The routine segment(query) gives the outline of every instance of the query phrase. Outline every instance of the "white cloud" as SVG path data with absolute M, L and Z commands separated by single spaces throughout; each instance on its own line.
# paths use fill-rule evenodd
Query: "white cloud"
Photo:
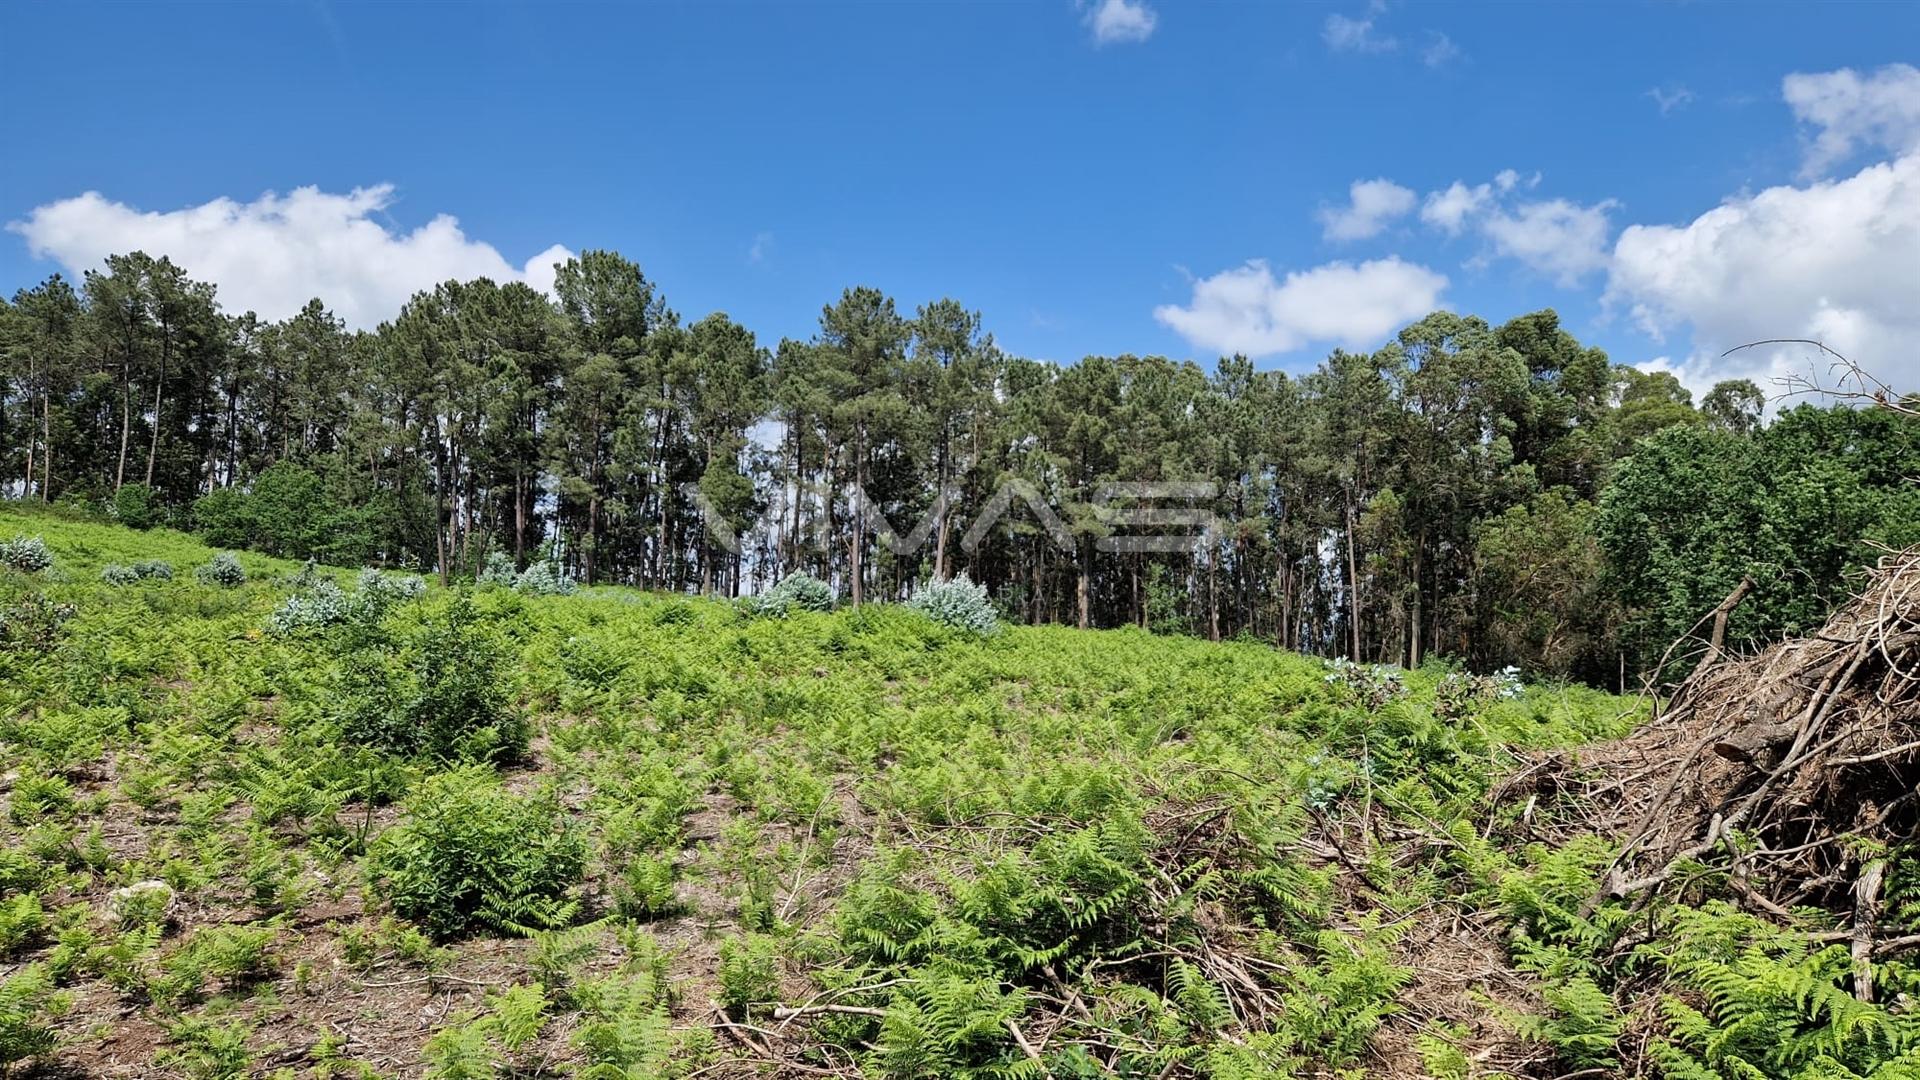
M 1493 193 L 1491 185 L 1483 183 L 1470 188 L 1457 179 L 1446 190 L 1430 192 L 1423 203 L 1420 213 L 1421 220 L 1427 224 L 1439 228 L 1450 235 L 1458 235 L 1464 228 L 1469 218 L 1476 216 L 1491 204 Z M 1512 175 L 1512 170 L 1500 174 L 1504 177 Z
M 763 231 L 755 234 L 747 253 L 747 260 L 750 265 L 761 265 L 771 256 L 774 245 L 774 236 L 771 232 Z
M 1194 282 L 1188 306 L 1164 305 L 1155 309 L 1155 317 L 1198 348 L 1258 357 L 1290 351 L 1318 341 L 1359 349 L 1375 345 L 1407 323 L 1438 308 L 1448 278 L 1425 267 L 1393 257 L 1359 263 L 1333 262 L 1276 279 L 1266 262 L 1259 259 Z
M 1366 18 L 1356 18 L 1335 14 L 1327 16 L 1323 28 L 1323 38 L 1331 50 L 1338 52 L 1382 53 L 1397 50 L 1399 42 L 1394 37 L 1374 34 L 1374 25 L 1378 7 L 1370 7 Z
M 1759 339 L 1797 337 L 1819 339 L 1901 390 L 1920 387 L 1920 306 L 1913 302 L 1920 277 L 1920 152 L 1870 166 L 1843 180 L 1779 186 L 1736 197 L 1682 225 L 1635 225 L 1624 230 L 1615 246 L 1606 297 L 1609 306 L 1625 306 L 1644 329 L 1657 336 L 1689 328 L 1695 353 L 1674 366 L 1689 386 L 1702 388 L 1723 377 L 1754 377 L 1767 390 L 1766 380 L 1793 370 L 1804 376 L 1818 353 L 1807 347 L 1752 350 L 1721 360 L 1725 349 Z
M 1695 94 L 1683 85 L 1676 84 L 1666 87 L 1654 87 L 1646 91 L 1645 95 L 1653 100 L 1663 116 L 1687 106 L 1695 100 Z
M 1898 62 L 1863 75 L 1849 68 L 1825 73 L 1794 73 L 1784 77 L 1781 91 L 1797 120 L 1813 130 L 1807 145 L 1804 176 L 1815 176 L 1850 157 L 1857 150 L 1878 148 L 1897 155 L 1920 150 L 1920 69 Z
M 1371 180 L 1355 181 L 1350 185 L 1350 204 L 1342 208 L 1324 207 L 1319 214 L 1326 239 L 1336 241 L 1365 239 L 1379 234 L 1394 220 L 1411 212 L 1417 201 L 1416 193 L 1383 177 Z
M 1436 69 L 1447 66 L 1462 56 L 1462 51 L 1447 34 L 1437 31 L 1428 31 L 1426 44 L 1421 48 L 1421 60 L 1427 67 Z
M 198 206 L 163 212 L 142 211 L 93 192 L 43 205 L 6 227 L 24 238 L 34 256 L 53 259 L 77 277 L 111 254 L 138 250 L 169 257 L 197 279 L 214 282 L 224 309 L 235 312 L 252 310 L 269 319 L 292 315 L 313 297 L 320 297 L 352 327 L 370 327 L 393 316 L 413 293 L 451 279 L 491 278 L 499 282 L 522 281 L 550 293 L 554 277 L 553 264 L 572 256 L 557 243 L 515 268 L 493 246 L 465 235 L 454 217 L 442 214 L 409 233 L 376 220 L 394 200 L 394 186 L 383 184 L 336 194 L 305 186 L 282 195 L 269 192 L 246 204 L 222 197 Z
M 1479 227 L 1497 255 L 1510 257 L 1539 272 L 1552 276 L 1561 284 L 1571 286 L 1590 273 L 1608 265 L 1609 213 L 1617 204 L 1611 200 L 1585 206 L 1558 198 L 1520 204 L 1512 210 L 1496 209 L 1484 217 Z
M 1157 26 L 1157 14 L 1142 0 L 1100 0 L 1086 14 L 1083 20 L 1091 32 L 1096 45 L 1144 42 L 1151 36 Z
M 1421 205 L 1421 221 L 1453 237 L 1473 228 L 1487 243 L 1487 250 L 1469 266 L 1496 257 L 1511 258 L 1566 285 L 1573 285 L 1588 274 L 1606 266 L 1610 231 L 1609 214 L 1617 205 L 1612 199 L 1586 206 L 1561 198 L 1513 203 L 1507 197 L 1540 184 L 1540 173 L 1524 179 L 1515 169 L 1504 169 L 1492 181 L 1471 186 L 1457 180 L 1444 189 L 1429 192 Z

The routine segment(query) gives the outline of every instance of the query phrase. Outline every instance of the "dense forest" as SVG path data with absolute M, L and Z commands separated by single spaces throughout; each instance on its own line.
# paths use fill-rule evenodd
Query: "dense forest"
M 556 561 L 584 581 L 729 594 L 757 591 L 795 569 L 828 579 L 850 601 L 902 598 L 927 579 L 969 574 L 1016 620 L 1266 639 L 1311 654 L 1417 666 L 1434 656 L 1626 688 L 1744 576 L 1755 581 L 1729 632 L 1748 643 L 1818 624 L 1881 543 L 1920 540 L 1920 435 L 1910 417 L 1803 403 L 1774 415 L 1753 382 L 1725 381 L 1696 403 L 1671 373 L 1639 371 L 1575 340 L 1548 309 L 1502 323 L 1436 311 L 1373 353 L 1337 351 L 1300 376 L 1228 356 L 1213 367 L 1131 354 L 1058 365 L 1008 355 L 965 304 L 945 298 L 906 311 L 878 290 L 853 287 L 821 311 L 817 335 L 768 345 L 722 312 L 686 323 L 632 260 L 591 250 L 559 267 L 552 299 L 522 283 L 451 282 L 419 294 L 374 331 L 351 330 L 318 298 L 284 322 L 222 311 L 213 287 L 162 257 L 115 255 L 77 285 L 56 275 L 0 304 L 0 490 L 19 499 L 88 504 L 130 525 L 188 527 L 215 544 L 345 565 L 381 564 L 472 576 L 491 553 Z M 1176 551 L 1134 550 L 1109 542 L 1131 522 L 1198 512 L 1214 524 Z M 1139 482 L 1187 482 L 1208 496 L 1171 505 L 1127 496 Z M 1004 514 L 969 536 L 995 502 Z

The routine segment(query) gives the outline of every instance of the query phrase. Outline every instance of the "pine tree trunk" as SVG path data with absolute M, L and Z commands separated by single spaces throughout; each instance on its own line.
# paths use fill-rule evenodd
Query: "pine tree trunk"
M 1091 565 L 1090 542 L 1084 537 L 1081 543 L 1081 554 L 1079 560 L 1077 586 L 1078 626 L 1081 630 L 1090 629 L 1091 581 Z
M 1362 661 L 1360 615 L 1362 607 L 1358 580 L 1353 499 L 1351 489 L 1347 489 L 1344 502 L 1347 541 L 1347 564 L 1349 583 L 1348 595 L 1349 607 L 1350 658 L 1357 663 Z
M 122 420 L 119 449 L 114 486 L 116 492 L 123 486 L 125 468 L 129 447 L 130 429 L 131 384 L 130 379 L 123 386 L 123 399 Z
M 863 427 L 856 438 L 856 456 L 855 465 L 856 479 L 855 502 L 850 532 L 851 599 L 855 607 L 861 606 L 863 599 L 863 541 L 866 507 L 866 480 L 865 433 Z
M 1424 542 L 1422 537 L 1416 536 L 1413 555 L 1412 580 L 1413 591 L 1410 624 L 1409 669 L 1417 669 L 1421 664 L 1422 656 L 1423 596 L 1422 579 Z

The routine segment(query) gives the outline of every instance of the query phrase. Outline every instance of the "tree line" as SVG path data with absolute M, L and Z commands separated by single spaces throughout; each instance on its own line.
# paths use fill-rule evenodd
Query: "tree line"
M 57 274 L 0 304 L 0 476 L 10 497 L 101 506 L 129 524 L 177 523 L 220 543 L 333 562 L 419 566 L 449 579 L 472 574 L 492 552 L 557 560 L 584 581 L 739 595 L 800 569 L 830 581 L 852 602 L 905 597 L 919 581 L 964 573 L 987 585 L 1011 618 L 1263 639 L 1311 653 L 1414 665 L 1436 656 L 1610 683 L 1629 683 L 1729 576 L 1758 573 L 1766 587 L 1739 630 L 1750 640 L 1806 624 L 1871 554 L 1917 519 L 1908 478 L 1920 473 L 1911 419 L 1802 405 L 1763 425 L 1765 398 L 1750 381 L 1723 382 L 1696 403 L 1670 372 L 1642 372 L 1577 341 L 1548 309 L 1498 324 L 1442 310 L 1413 323 L 1375 352 L 1335 351 L 1307 374 L 1260 370 L 1238 355 L 1212 366 L 1125 354 L 1058 365 L 1009 355 L 962 302 L 942 298 L 906 311 L 877 289 L 851 288 L 821 310 L 817 334 L 767 345 L 723 312 L 684 322 L 632 260 L 591 250 L 559 266 L 551 297 L 520 283 L 448 282 L 414 297 L 376 330 L 349 330 L 319 298 L 280 322 L 222 311 L 214 289 L 165 258 L 116 254 L 76 285 Z M 1173 509 L 1202 512 L 1214 526 L 1177 550 L 1136 550 L 1110 541 L 1169 508 L 1126 485 L 1178 482 L 1204 494 Z M 1006 510 L 978 536 L 966 531 L 998 497 Z M 925 544 L 886 543 L 891 536 L 925 521 Z M 1852 503 L 1828 513 L 1820 492 L 1845 489 Z

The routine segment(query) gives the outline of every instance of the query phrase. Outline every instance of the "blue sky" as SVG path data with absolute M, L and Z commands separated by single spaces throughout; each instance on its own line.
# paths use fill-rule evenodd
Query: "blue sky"
M 883 287 L 905 307 L 948 294 L 976 308 L 1009 351 L 1055 360 L 1126 351 L 1202 359 L 1241 347 L 1271 366 L 1310 368 L 1335 344 L 1364 345 L 1431 303 L 1499 319 L 1547 305 L 1621 361 L 1676 366 L 1693 384 L 1779 359 L 1711 360 L 1734 336 L 1818 335 L 1858 350 L 1896 380 L 1919 371 L 1908 342 L 1920 320 L 1920 5 L 1177 3 L 1171 0 L 1024 3 L 533 5 L 372 4 L 16 5 L 8 11 L 9 58 L 0 75 L 10 149 L 0 174 L 0 287 L 8 291 L 132 246 L 160 249 L 269 315 L 314 291 L 366 324 L 439 275 L 519 272 L 554 248 L 612 247 L 639 261 L 684 317 L 725 309 L 770 343 L 812 333 L 820 306 L 854 283 Z

